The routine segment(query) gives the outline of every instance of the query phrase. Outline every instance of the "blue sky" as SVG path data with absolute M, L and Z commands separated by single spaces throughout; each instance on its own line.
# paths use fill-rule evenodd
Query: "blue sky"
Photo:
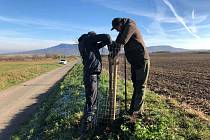
M 156 45 L 171 45 L 178 48 L 195 49 L 210 49 L 210 0 L 0 0 L 0 52 L 29 50 L 34 49 L 45 48 L 62 43 L 74 43 L 81 34 L 94 30 L 98 33 L 109 33 L 115 40 L 117 33 L 116 31 L 110 31 L 111 27 L 111 20 L 115 17 L 128 17 L 134 19 L 141 31 L 147 46 Z

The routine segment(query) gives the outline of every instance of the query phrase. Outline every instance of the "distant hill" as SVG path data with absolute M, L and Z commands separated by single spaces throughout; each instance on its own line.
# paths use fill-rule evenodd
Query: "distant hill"
M 44 49 L 35 50 L 22 52 L 14 53 L 17 54 L 31 54 L 36 55 L 49 54 L 51 55 L 56 54 L 67 55 L 65 56 L 74 55 L 81 55 L 79 54 L 78 45 L 76 44 L 60 44 L 58 45 Z M 101 54 L 108 54 L 108 50 L 107 48 L 103 48 L 100 50 Z
M 13 50 L 1 49 L 0 47 L 0 54 L 2 54 L 15 53 L 19 51 L 17 50 Z
M 79 55 L 78 47 L 77 44 L 59 44 L 59 45 L 51 47 L 44 49 L 35 50 L 23 52 L 19 52 L 18 54 L 55 54 L 70 55 Z
M 191 51 L 189 50 L 180 48 L 176 48 L 171 46 L 163 45 L 159 46 L 152 46 L 148 47 L 148 51 L 151 53 L 158 52 L 182 52 Z
M 59 54 L 68 56 L 71 55 L 79 55 L 78 45 L 76 44 L 60 44 L 58 45 L 44 49 L 35 50 L 22 52 L 14 53 L 9 53 L 12 54 L 29 54 L 36 55 L 51 54 L 49 55 L 55 54 Z M 160 52 L 167 52 L 171 53 L 178 52 L 203 52 L 203 51 L 199 50 L 195 51 L 179 48 L 177 48 L 170 46 L 165 45 L 161 45 L 159 46 L 153 46 L 147 47 L 149 52 L 151 53 Z M 108 54 L 108 49 L 106 48 L 102 48 L 101 50 L 101 54 Z

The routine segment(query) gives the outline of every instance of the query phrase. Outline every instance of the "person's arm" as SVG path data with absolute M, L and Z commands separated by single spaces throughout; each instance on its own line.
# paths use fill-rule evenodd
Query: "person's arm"
M 92 44 L 96 44 L 96 47 L 102 48 L 103 47 L 106 45 L 110 45 L 112 42 L 110 35 L 106 34 L 96 34 L 98 35 L 91 36 L 89 39 L 90 43 Z
M 96 44 L 96 48 L 100 49 L 104 47 L 105 46 L 103 42 L 97 42 Z
M 123 45 L 125 45 L 129 40 L 134 33 L 136 29 L 135 25 L 136 27 L 135 23 L 130 23 L 132 22 L 128 23 L 125 27 L 125 28 L 118 36 L 116 40 L 116 43 Z
M 112 44 L 108 46 L 108 49 L 110 53 L 111 57 L 113 57 L 113 58 L 118 55 L 121 49 L 122 45 L 117 43 L 114 41 L 112 41 Z

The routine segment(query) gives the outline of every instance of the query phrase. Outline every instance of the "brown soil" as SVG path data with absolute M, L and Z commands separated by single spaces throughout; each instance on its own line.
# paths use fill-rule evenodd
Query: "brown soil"
M 156 53 L 150 54 L 151 60 L 151 66 L 148 84 L 149 89 L 161 95 L 165 95 L 169 97 L 175 98 L 182 103 L 186 103 L 193 108 L 206 114 L 210 116 L 210 54 L 188 53 Z M 120 59 L 121 64 L 119 70 L 122 76 L 124 75 L 124 71 L 123 58 Z M 127 69 L 128 76 L 130 79 L 130 67 L 128 64 Z M 107 68 L 107 61 L 104 61 L 104 67 Z

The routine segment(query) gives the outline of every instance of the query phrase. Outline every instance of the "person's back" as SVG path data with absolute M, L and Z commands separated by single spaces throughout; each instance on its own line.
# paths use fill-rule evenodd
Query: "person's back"
M 101 60 L 101 56 L 99 50 L 101 48 L 106 45 L 112 44 L 111 43 L 111 39 L 109 35 L 107 34 L 83 34 L 79 39 L 79 46 L 78 44 L 79 50 L 83 60 L 84 70 L 86 72 L 89 74 L 96 74 L 101 72 L 102 68 Z
M 126 56 L 129 62 L 134 66 L 138 67 L 142 65 L 141 62 L 144 62 L 144 60 L 149 60 L 149 55 L 146 47 L 142 36 L 140 31 L 136 25 L 135 21 L 131 19 L 127 18 L 122 18 L 121 21 L 123 23 L 122 27 L 122 31 L 119 34 L 116 40 L 116 42 L 124 45 L 125 53 Z
M 101 72 L 101 57 L 99 52 L 99 48 L 94 47 L 97 45 L 91 43 L 90 39 L 90 35 L 86 34 L 81 42 L 79 42 L 79 50 L 82 57 L 82 59 L 84 67 L 84 71 L 88 73 L 88 74 L 99 73 Z

